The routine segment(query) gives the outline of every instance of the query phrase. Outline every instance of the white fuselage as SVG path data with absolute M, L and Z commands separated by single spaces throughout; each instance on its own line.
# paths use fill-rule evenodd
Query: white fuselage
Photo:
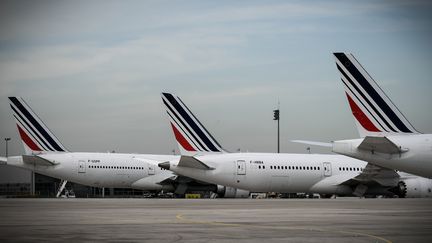
M 170 162 L 170 169 L 176 173 L 185 176 L 210 183 L 238 188 L 255 192 L 280 192 L 291 193 L 300 192 L 330 194 L 351 195 L 353 191 L 348 185 L 340 185 L 341 182 L 346 181 L 360 174 L 367 163 L 362 161 L 344 156 L 336 155 L 300 154 L 281 154 L 259 153 L 233 153 L 229 154 L 209 155 L 197 156 L 195 157 L 213 169 L 209 170 L 178 166 L 178 160 Z
M 54 163 L 54 165 L 42 165 L 38 164 L 24 163 L 22 156 L 18 156 L 8 157 L 7 164 L 31 170 L 37 173 L 89 186 L 102 187 L 125 188 L 133 188 L 147 190 L 160 190 L 165 188 L 151 179 L 152 177 L 165 178 L 173 176 L 171 171 L 161 169 L 157 165 L 158 163 L 175 159 L 180 156 L 164 155 L 134 154 L 102 153 L 86 153 L 73 152 L 69 153 L 49 153 L 37 155 L 42 158 Z
M 387 136 L 388 139 L 401 148 L 401 150 L 405 152 L 391 154 L 374 152 L 368 150 L 364 150 L 357 148 L 364 139 L 342 140 L 333 142 L 333 152 L 359 159 L 384 167 L 398 170 L 429 178 L 432 178 L 432 134 L 422 134 L 420 135 L 411 135 Z

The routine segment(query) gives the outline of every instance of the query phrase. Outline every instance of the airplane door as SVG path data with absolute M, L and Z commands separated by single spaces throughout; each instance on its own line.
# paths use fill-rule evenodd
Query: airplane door
M 78 173 L 85 173 L 86 171 L 85 161 L 79 161 L 78 168 Z
M 238 160 L 237 163 L 237 175 L 245 175 L 246 173 L 246 162 L 243 160 Z
M 148 164 L 148 174 L 150 175 L 154 175 L 155 173 L 155 165 L 153 164 Z
M 324 162 L 323 164 L 324 172 L 324 176 L 328 176 L 327 177 L 332 175 L 332 171 L 331 164 L 330 162 Z

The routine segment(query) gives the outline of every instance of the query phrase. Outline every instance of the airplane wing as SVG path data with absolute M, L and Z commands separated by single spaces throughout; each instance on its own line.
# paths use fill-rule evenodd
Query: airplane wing
M 358 147 L 360 149 L 368 150 L 383 153 L 392 154 L 397 153 L 406 152 L 409 150 L 407 149 L 403 149 L 399 146 L 398 146 L 386 137 L 378 137 L 366 136 L 362 142 Z
M 181 156 L 178 166 L 185 167 L 193 168 L 197 169 L 206 170 L 212 170 L 214 169 L 203 162 L 192 156 Z
M 0 157 L 0 164 L 7 164 L 7 158 L 5 157 Z
M 368 189 L 368 188 L 372 188 L 377 186 L 382 187 L 389 188 L 397 186 L 399 181 L 399 174 L 392 170 L 370 164 L 368 164 L 359 175 L 353 177 L 352 174 L 344 173 L 328 177 L 315 184 L 314 187 L 329 186 L 347 185 L 353 189 L 353 194 L 357 196 L 363 196 Z
M 326 147 L 332 147 L 332 143 L 319 142 L 315 141 L 299 140 L 291 140 L 291 142 L 299 143 L 304 144 L 317 146 Z
M 400 175 L 394 170 L 389 169 L 368 163 L 367 165 L 359 175 L 351 179 L 364 184 L 377 183 L 383 186 L 387 186 L 392 187 L 397 185 L 399 181 Z
M 144 187 L 148 190 L 159 190 L 162 188 L 159 186 L 170 184 L 170 182 L 175 180 L 178 176 L 172 173 L 159 173 L 154 175 L 153 175 L 142 178 L 136 181 L 130 185 L 134 188 L 137 188 Z
M 58 162 L 51 161 L 40 156 L 34 155 L 22 155 L 23 161 L 25 163 L 39 165 L 51 166 L 59 164 Z

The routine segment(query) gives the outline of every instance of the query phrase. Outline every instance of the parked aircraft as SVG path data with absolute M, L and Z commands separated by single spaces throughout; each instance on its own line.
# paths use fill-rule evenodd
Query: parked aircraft
M 210 191 L 217 192 L 223 197 L 238 197 L 236 189 L 198 182 L 189 178 L 179 176 L 168 170 L 159 168 L 157 164 L 164 161 L 178 160 L 179 156 L 169 155 L 139 154 L 107 153 L 69 152 L 65 147 L 26 103 L 21 97 L 9 97 L 10 104 L 25 151 L 25 155 L 1 158 L 2 162 L 7 162 L 8 165 L 29 169 L 40 174 L 89 186 L 117 188 L 131 188 L 152 191 L 174 191 L 178 194 L 183 194 L 187 191 Z
M 193 178 L 200 181 L 244 189 L 254 192 L 271 192 L 294 193 L 298 192 L 315 193 L 330 195 L 354 195 L 361 196 L 369 194 L 394 195 L 401 197 L 431 197 L 432 180 L 402 173 L 369 164 L 363 161 L 340 155 L 312 154 L 255 153 L 227 153 L 183 102 L 180 98 L 168 93 L 162 93 L 162 99 L 168 115 L 172 129 L 182 155 L 180 159 L 158 164 L 162 168 L 172 170 L 177 174 Z
M 422 134 L 417 131 L 367 72 L 355 58 L 352 54 L 344 53 L 334 53 L 336 60 L 336 66 L 340 73 L 342 82 L 344 86 L 346 95 L 360 135 L 361 139 L 343 140 L 333 142 L 333 151 L 337 153 L 366 161 L 380 166 L 407 172 L 421 176 L 432 178 L 432 134 Z

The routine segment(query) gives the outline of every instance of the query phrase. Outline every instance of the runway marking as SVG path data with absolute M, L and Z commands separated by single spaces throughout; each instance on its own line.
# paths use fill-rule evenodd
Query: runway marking
M 221 226 L 245 227 L 254 228 L 272 228 L 270 229 L 280 228 L 292 230 L 316 231 L 321 232 L 337 233 L 358 236 L 358 235 L 367 237 L 375 239 L 384 242 L 388 243 L 392 243 L 393 242 L 389 240 L 382 237 L 370 234 L 359 232 L 352 231 L 336 230 L 329 230 L 317 228 L 292 227 L 282 226 L 275 227 L 275 226 L 254 225 L 250 225 L 233 223 L 227 223 L 211 221 L 203 221 L 188 219 L 183 217 L 183 214 L 180 213 L 176 215 L 176 217 L 179 221 L 181 221 L 194 224 L 203 224 Z

